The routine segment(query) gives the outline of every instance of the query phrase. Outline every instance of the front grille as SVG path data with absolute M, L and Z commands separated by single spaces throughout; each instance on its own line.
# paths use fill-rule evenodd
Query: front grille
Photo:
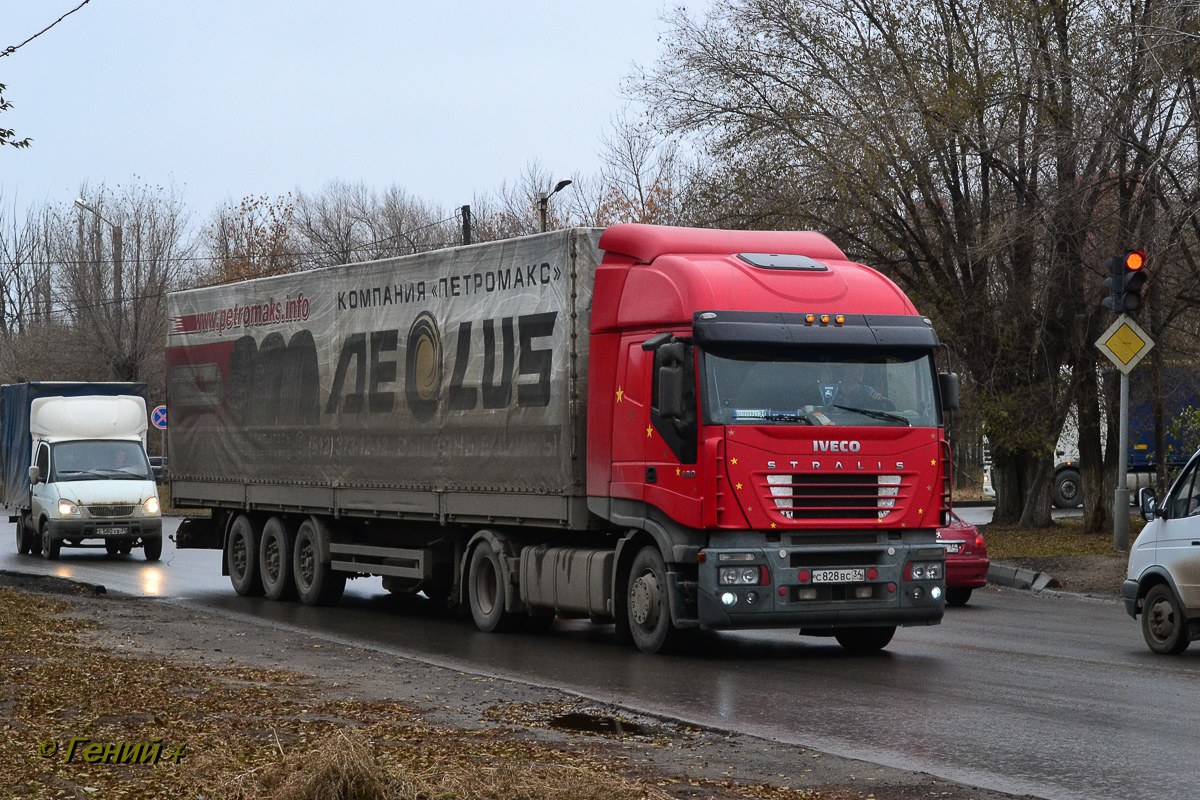
M 772 507 L 785 518 L 791 520 L 881 520 L 898 507 L 907 495 L 907 489 L 899 475 L 849 474 L 769 474 L 760 486 L 768 508 Z
M 121 505 L 91 505 L 87 506 L 90 515 L 95 518 L 110 518 L 129 517 L 133 515 L 134 505 L 123 504 Z

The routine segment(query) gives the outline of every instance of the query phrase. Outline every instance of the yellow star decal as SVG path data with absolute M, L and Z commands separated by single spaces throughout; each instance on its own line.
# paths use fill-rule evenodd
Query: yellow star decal
M 735 489 L 740 491 L 743 487 L 743 486 L 740 482 L 735 485 Z
M 680 476 L 681 474 L 681 468 L 677 468 L 676 471 L 676 476 Z
M 647 430 L 646 428 L 647 436 L 648 438 L 652 436 L 653 429 L 652 426 L 648 426 Z
M 735 456 L 733 459 L 732 457 L 731 464 L 733 465 L 737 465 L 738 461 L 738 460 Z
M 776 523 L 771 523 L 771 527 L 772 529 L 776 528 Z
M 931 466 L 936 466 L 937 463 L 935 459 L 931 459 Z
M 618 403 L 622 402 L 624 393 L 622 388 L 619 387 L 616 393 L 616 398 L 617 396 L 616 402 Z
M 918 509 L 918 513 L 919 515 L 923 515 L 924 511 L 922 507 L 921 509 Z

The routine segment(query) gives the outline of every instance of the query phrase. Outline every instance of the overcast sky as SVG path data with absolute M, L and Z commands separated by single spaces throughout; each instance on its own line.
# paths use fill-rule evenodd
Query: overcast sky
M 0 61 L 0 81 L 13 108 L 0 115 L 0 126 L 34 139 L 31 149 L 0 149 L 0 199 L 6 211 L 48 201 L 71 202 L 83 180 L 109 185 L 174 183 L 202 218 L 223 201 L 251 195 L 277 196 L 297 188 L 314 193 L 334 178 L 382 189 L 394 184 L 449 211 L 514 180 L 535 159 L 556 177 L 597 171 L 601 134 L 625 102 L 620 87 L 635 63 L 650 67 L 660 51 L 661 13 L 671 0 L 420 0 L 343 0 L 337 3 L 312 0 L 92 0 L 54 28 Z M 78 5 L 82 0 L 0 0 L 0 49 L 18 44 Z

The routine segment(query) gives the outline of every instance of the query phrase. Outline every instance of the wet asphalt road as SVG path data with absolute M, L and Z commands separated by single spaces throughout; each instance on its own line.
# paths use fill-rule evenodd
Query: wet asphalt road
M 650 657 L 612 643 L 611 627 L 561 620 L 546 634 L 487 635 L 460 618 L 439 616 L 385 594 L 378 579 L 352 581 L 339 608 L 321 609 L 234 596 L 214 551 L 178 551 L 167 541 L 161 562 L 149 564 L 137 553 L 110 561 L 101 549 L 64 549 L 58 563 L 15 554 L 13 525 L 0 524 L 8 543 L 0 549 L 0 569 L 56 575 L 105 585 L 109 589 L 205 609 L 240 624 L 270 624 L 462 670 L 562 689 L 630 708 L 943 777 L 996 790 L 1053 798 L 1185 797 L 1200 794 L 1195 755 L 1200 749 L 1200 643 L 1178 658 L 1154 656 L 1146 649 L 1137 626 L 1119 603 L 1032 595 L 993 588 L 977 592 L 967 608 L 949 610 L 942 626 L 901 629 L 883 655 L 850 658 L 834 643 L 783 632 L 724 634 L 706 639 L 681 655 Z

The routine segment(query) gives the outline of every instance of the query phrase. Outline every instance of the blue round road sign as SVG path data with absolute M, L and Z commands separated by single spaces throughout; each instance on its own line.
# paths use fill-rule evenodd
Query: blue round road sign
M 151 416 L 151 423 L 158 429 L 167 429 L 167 410 L 165 405 L 160 405 L 153 410 Z

